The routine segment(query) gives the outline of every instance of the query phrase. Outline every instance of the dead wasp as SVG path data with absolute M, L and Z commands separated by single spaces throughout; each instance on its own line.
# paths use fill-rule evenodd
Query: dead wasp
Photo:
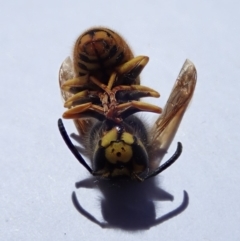
M 158 165 L 171 143 L 194 92 L 196 81 L 196 68 L 189 60 L 185 61 L 168 100 L 163 110 L 159 107 L 142 102 L 139 98 L 148 96 L 155 97 L 161 96 L 155 90 L 140 85 L 139 75 L 148 61 L 148 57 L 144 56 L 133 58 L 133 54 L 124 40 L 117 34 L 111 30 L 104 28 L 95 28 L 87 31 L 78 38 L 74 47 L 73 64 L 69 57 L 64 61 L 60 69 L 59 79 L 62 95 L 65 102 L 65 107 L 69 108 L 62 117 L 73 119 L 80 135 L 84 140 L 83 144 L 92 163 L 92 168 L 88 165 L 72 143 L 64 127 L 61 119 L 57 122 L 60 132 L 65 142 L 80 163 L 93 175 L 107 178 L 124 176 L 143 181 L 158 174 L 175 162 L 182 152 L 182 146 L 179 142 L 176 151 L 170 159 L 160 166 Z M 140 111 L 146 111 L 158 113 L 162 113 L 149 132 L 143 122 L 133 114 Z

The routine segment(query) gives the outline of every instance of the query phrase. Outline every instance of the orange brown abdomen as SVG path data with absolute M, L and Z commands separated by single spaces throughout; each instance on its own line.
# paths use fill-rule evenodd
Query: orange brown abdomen
M 133 58 L 133 54 L 124 40 L 116 33 L 111 30 L 104 28 L 93 28 L 83 33 L 77 40 L 74 47 L 73 58 L 74 71 L 76 76 L 86 80 L 88 79 L 89 74 L 94 76 L 101 80 L 102 83 L 106 84 L 110 75 L 112 72 L 113 68 Z

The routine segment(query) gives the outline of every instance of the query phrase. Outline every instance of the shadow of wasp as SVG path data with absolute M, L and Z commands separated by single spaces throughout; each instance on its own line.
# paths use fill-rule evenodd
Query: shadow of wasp
M 97 181 L 92 178 L 88 178 L 75 184 L 78 189 L 83 188 L 95 188 L 99 189 L 103 196 L 101 199 L 101 211 L 104 221 L 100 221 L 92 214 L 82 207 L 75 192 L 72 193 L 72 201 L 78 212 L 92 222 L 103 228 L 117 228 L 128 231 L 147 230 L 154 226 L 158 225 L 175 217 L 184 211 L 188 207 L 189 199 L 187 192 L 184 191 L 183 199 L 180 205 L 174 209 L 158 217 L 157 216 L 154 201 L 160 201 L 161 204 L 165 201 L 173 201 L 174 197 L 170 194 L 158 187 L 154 179 L 150 179 L 143 183 L 133 182 L 129 179 L 115 180 L 112 183 L 102 179 Z

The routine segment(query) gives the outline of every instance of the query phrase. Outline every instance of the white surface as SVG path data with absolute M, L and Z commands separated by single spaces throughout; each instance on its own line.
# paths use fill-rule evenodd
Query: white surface
M 0 225 L 0 240 L 127 240 L 230 240 L 235 241 L 240 239 L 240 193 L 239 189 L 240 177 L 239 133 L 240 97 L 240 28 L 239 1 L 136 1 L 89 1 L 2 1 L 0 20 L 1 26 L 0 51 L 1 107 L 0 144 L 1 148 L 0 187 L 0 206 L 1 210 Z M 135 202 L 140 214 L 146 210 L 153 208 L 158 218 L 181 205 L 184 189 L 189 195 L 189 204 L 182 213 L 154 227 L 155 213 L 148 212 L 149 222 L 131 231 L 117 224 L 118 228 L 103 229 L 79 214 L 73 205 L 71 195 L 75 191 L 79 201 L 94 217 L 103 221 L 101 205 L 103 195 L 110 205 L 104 206 L 112 213 L 121 214 L 114 204 L 119 202 L 110 194 L 116 190 L 111 187 L 109 193 L 92 189 L 75 189 L 75 183 L 89 177 L 88 173 L 74 158 L 63 142 L 57 128 L 57 119 L 61 116 L 63 109 L 58 86 L 58 70 L 63 59 L 70 54 L 74 41 L 81 32 L 90 27 L 99 25 L 106 26 L 115 30 L 122 34 L 133 48 L 136 55 L 146 55 L 151 58 L 142 75 L 142 83 L 158 90 L 161 94 L 161 98 L 153 101 L 161 106 L 165 103 L 175 80 L 186 57 L 194 62 L 198 72 L 198 80 L 195 95 L 169 151 L 173 153 L 177 141 L 181 141 L 185 150 L 178 161 L 158 178 L 156 186 L 150 182 L 136 187 L 142 194 L 136 199 L 127 196 L 129 202 Z M 175 197 L 173 202 L 156 200 L 151 196 L 155 187 L 159 187 Z M 129 210 L 129 219 L 141 220 L 138 216 L 138 210 Z M 71 121 L 64 121 L 69 133 L 76 132 Z M 135 194 L 131 187 L 129 193 Z

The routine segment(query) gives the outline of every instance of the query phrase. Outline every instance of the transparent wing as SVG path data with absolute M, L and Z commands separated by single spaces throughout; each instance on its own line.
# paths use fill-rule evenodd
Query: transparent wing
M 63 98 L 64 102 L 68 100 L 73 94 L 72 94 L 61 89 L 61 86 L 68 80 L 73 78 L 74 76 L 73 65 L 72 61 L 70 57 L 67 57 L 63 62 L 60 68 L 59 73 L 59 84 L 61 92 L 61 94 Z
M 196 83 L 197 78 L 197 74 L 196 69 L 194 65 L 190 60 L 186 60 L 173 87 L 172 91 L 166 104 L 161 115 L 157 120 L 154 125 L 151 131 L 151 139 L 150 144 L 152 156 L 151 155 L 152 166 L 158 165 L 161 160 L 168 149 L 176 133 L 185 112 L 193 95 Z
M 63 62 L 60 68 L 59 73 L 59 84 L 61 92 L 62 97 L 64 102 L 68 100 L 69 98 L 73 96 L 74 95 L 70 93 L 61 89 L 61 87 L 67 80 L 72 79 L 74 78 L 74 74 L 73 65 L 72 61 L 70 57 L 67 57 Z M 74 120 L 75 125 L 81 135 L 83 135 L 87 134 L 89 130 L 92 126 L 93 124 L 93 120 L 89 119 L 78 119 Z

